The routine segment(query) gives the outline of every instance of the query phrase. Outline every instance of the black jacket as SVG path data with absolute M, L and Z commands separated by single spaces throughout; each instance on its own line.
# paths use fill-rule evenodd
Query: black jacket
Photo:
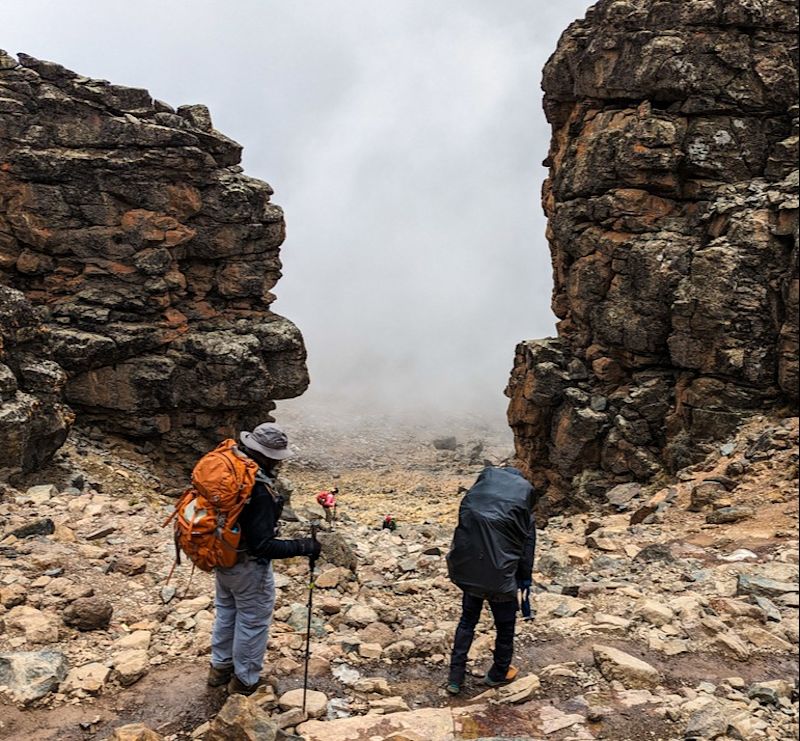
M 488 466 L 481 474 L 462 500 L 459 510 L 459 520 L 447 558 L 449 578 L 467 594 L 491 601 L 503 601 L 515 599 L 519 582 L 526 582 L 532 579 L 536 532 L 532 513 L 535 500 L 535 490 L 516 469 L 508 467 L 502 468 Z
M 517 581 L 532 581 L 532 576 L 536 543 L 536 524 L 534 516 L 531 514 L 530 525 L 530 533 L 525 542 L 522 555 L 518 563 L 516 575 Z
M 306 539 L 281 540 L 277 538 L 279 531 L 278 523 L 285 503 L 283 497 L 276 493 L 272 479 L 261 469 L 256 477 L 256 481 L 249 501 L 243 509 L 238 521 L 242 531 L 243 548 L 247 554 L 254 558 L 267 561 L 275 559 L 282 559 L 311 554 L 313 549 L 313 540 Z

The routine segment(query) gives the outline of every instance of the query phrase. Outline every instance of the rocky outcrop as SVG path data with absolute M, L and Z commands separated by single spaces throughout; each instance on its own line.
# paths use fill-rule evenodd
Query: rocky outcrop
M 41 311 L 34 309 L 21 292 L 0 284 L 0 480 L 7 480 L 12 474 L 34 470 L 49 459 L 65 440 L 74 419 L 73 412 L 61 401 L 67 374 L 52 360 L 49 350 L 48 333 L 42 322 Z
M 551 486 L 551 497 L 593 495 L 621 480 L 647 480 L 666 468 L 674 470 L 703 455 L 705 444 L 723 437 L 753 410 L 780 403 L 796 407 L 798 387 L 798 206 L 797 7 L 783 0 L 672 3 L 659 0 L 602 0 L 566 31 L 544 71 L 545 109 L 553 134 L 543 195 L 554 274 L 553 310 L 558 318 L 558 338 L 520 343 L 507 392 L 510 398 L 509 415 L 521 464 L 535 484 Z
M 142 91 L 82 77 L 58 65 L 20 54 L 18 60 L 0 51 L 0 280 L 22 291 L 45 311 L 55 359 L 67 372 L 66 398 L 84 423 L 129 437 L 159 441 L 166 450 L 201 449 L 236 427 L 263 421 L 274 407 L 273 400 L 300 395 L 308 385 L 303 339 L 294 324 L 270 311 L 272 289 L 280 276 L 279 248 L 286 232 L 282 210 L 270 202 L 271 187 L 243 174 L 239 164 L 242 147 L 215 130 L 205 106 L 185 106 L 175 110 Z

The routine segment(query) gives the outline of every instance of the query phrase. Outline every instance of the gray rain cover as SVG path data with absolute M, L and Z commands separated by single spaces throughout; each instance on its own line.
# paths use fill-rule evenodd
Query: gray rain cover
M 516 572 L 530 528 L 531 513 L 534 505 L 534 489 L 516 469 L 487 467 L 464 497 L 459 508 L 459 520 L 447 559 L 449 576 L 452 582 L 468 593 L 485 598 L 503 595 L 514 596 L 517 590 Z

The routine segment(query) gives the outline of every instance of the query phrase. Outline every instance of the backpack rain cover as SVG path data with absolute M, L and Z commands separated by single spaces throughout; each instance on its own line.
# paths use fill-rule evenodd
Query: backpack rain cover
M 534 489 L 516 469 L 487 467 L 464 497 L 460 505 L 458 523 L 447 559 L 449 576 L 452 582 L 467 593 L 486 598 L 503 595 L 514 596 L 517 590 L 516 572 L 531 526 L 531 515 L 534 503 Z

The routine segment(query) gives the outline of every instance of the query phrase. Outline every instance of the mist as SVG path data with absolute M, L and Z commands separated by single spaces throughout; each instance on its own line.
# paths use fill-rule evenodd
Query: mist
M 146 89 L 169 104 L 204 103 L 210 108 L 216 128 L 243 144 L 245 172 L 269 182 L 286 214 L 288 236 L 282 250 L 284 270 L 273 309 L 298 323 L 306 340 L 312 384 L 306 396 L 278 405 L 294 412 L 318 404 L 388 415 L 475 415 L 503 424 L 506 401 L 503 392 L 519 340 L 553 335 L 555 322 L 549 307 L 552 279 L 539 196 L 550 132 L 541 109 L 540 73 L 561 32 L 591 4 L 586 0 L 568 0 L 555 4 L 508 0 L 501 4 L 466 0 L 302 0 L 298 2 L 181 0 L 166 2 L 4 0 L 0 48 L 58 62 L 82 74 Z

